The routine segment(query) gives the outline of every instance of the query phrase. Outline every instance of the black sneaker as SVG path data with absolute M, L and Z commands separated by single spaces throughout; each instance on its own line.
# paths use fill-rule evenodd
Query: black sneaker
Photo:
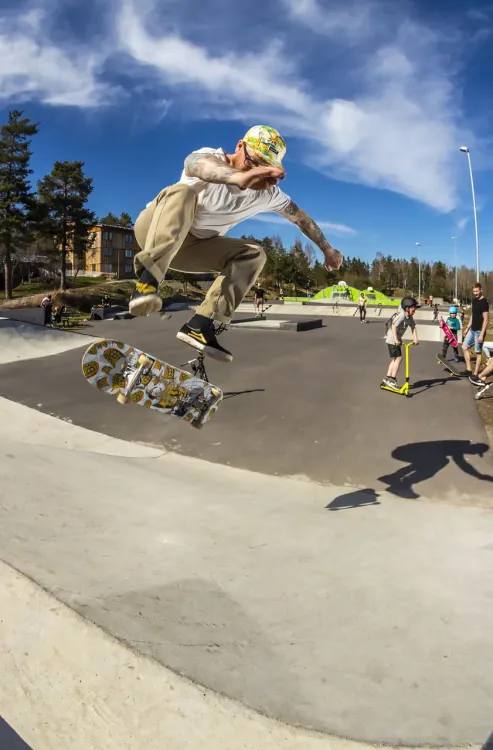
M 177 338 L 193 347 L 199 351 L 210 356 L 215 359 L 225 362 L 231 362 L 233 358 L 232 354 L 227 350 L 219 345 L 214 327 L 214 321 L 201 315 L 196 314 L 183 326 L 177 334 Z
M 474 385 L 478 387 L 478 386 L 482 386 L 486 383 L 473 373 L 469 377 L 469 381 Z
M 148 316 L 161 310 L 162 306 L 162 300 L 158 293 L 158 282 L 149 271 L 143 270 L 135 284 L 135 288 L 131 296 L 129 304 L 129 311 L 132 315 L 139 316 Z

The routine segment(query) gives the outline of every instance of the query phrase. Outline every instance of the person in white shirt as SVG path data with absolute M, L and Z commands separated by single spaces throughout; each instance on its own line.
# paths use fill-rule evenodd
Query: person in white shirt
M 202 148 L 191 153 L 185 160 L 185 167 L 179 182 L 161 191 L 140 214 L 135 224 L 135 236 L 141 250 L 135 257 L 136 286 L 128 306 L 133 315 L 146 316 L 161 309 L 162 301 L 158 293 L 158 287 L 169 268 L 191 273 L 215 272 L 219 273 L 195 315 L 178 331 L 177 338 L 220 361 L 232 361 L 232 354 L 217 343 L 215 323 L 226 324 L 231 321 L 234 311 L 257 280 L 267 257 L 261 247 L 246 240 L 223 236 L 235 225 L 262 212 L 276 212 L 298 226 L 304 234 L 320 248 L 324 256 L 326 269 L 338 269 L 344 257 L 331 246 L 316 223 L 278 187 L 278 182 L 286 176 L 282 161 L 286 151 L 286 144 L 277 130 L 266 125 L 253 126 L 238 143 L 233 153 L 227 153 L 221 148 Z
M 360 322 L 364 323 L 366 322 L 367 304 L 367 300 L 364 294 L 362 292 L 360 296 L 358 299 L 358 307 L 360 318 Z

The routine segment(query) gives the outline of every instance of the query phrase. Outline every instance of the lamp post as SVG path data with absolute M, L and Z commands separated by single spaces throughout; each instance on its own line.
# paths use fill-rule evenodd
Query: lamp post
M 480 279 L 479 256 L 478 228 L 476 203 L 473 176 L 472 167 L 469 148 L 466 146 L 461 146 L 460 151 L 467 154 L 470 176 L 472 194 L 473 206 L 473 210 L 475 226 L 476 252 L 476 280 L 479 284 Z
M 421 263 L 420 252 L 418 249 L 418 302 L 422 301 L 421 300 Z M 421 243 L 417 242 L 415 243 L 417 247 L 421 247 Z
M 455 268 L 454 279 L 454 297 L 455 301 L 458 301 L 458 280 L 457 257 L 457 237 L 455 236 L 451 238 L 454 242 L 454 264 Z

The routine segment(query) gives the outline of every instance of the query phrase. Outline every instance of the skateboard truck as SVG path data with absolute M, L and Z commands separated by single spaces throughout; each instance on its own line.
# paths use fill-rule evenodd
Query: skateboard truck
M 196 358 L 190 360 L 180 365 L 181 368 L 189 366 L 195 376 L 207 382 L 209 382 L 204 363 L 205 357 L 204 353 L 199 353 Z
M 142 353 L 137 360 L 138 367 L 128 379 L 125 389 L 120 393 L 118 394 L 117 399 L 118 403 L 124 405 L 128 403 L 129 399 L 129 395 L 134 387 L 139 383 L 143 374 L 152 367 L 153 361 Z

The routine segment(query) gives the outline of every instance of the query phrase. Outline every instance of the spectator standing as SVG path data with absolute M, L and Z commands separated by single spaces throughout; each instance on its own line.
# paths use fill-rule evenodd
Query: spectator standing
M 479 378 L 482 350 L 489 319 L 489 306 L 488 302 L 484 296 L 481 284 L 476 283 L 473 288 L 473 298 L 471 308 L 471 316 L 467 327 L 464 332 L 463 351 L 470 382 L 477 386 L 484 385 L 483 381 Z M 476 355 L 476 361 L 474 373 L 472 371 L 470 349 L 474 346 Z
M 358 306 L 361 324 L 366 322 L 367 306 L 367 298 L 362 292 L 358 300 Z

